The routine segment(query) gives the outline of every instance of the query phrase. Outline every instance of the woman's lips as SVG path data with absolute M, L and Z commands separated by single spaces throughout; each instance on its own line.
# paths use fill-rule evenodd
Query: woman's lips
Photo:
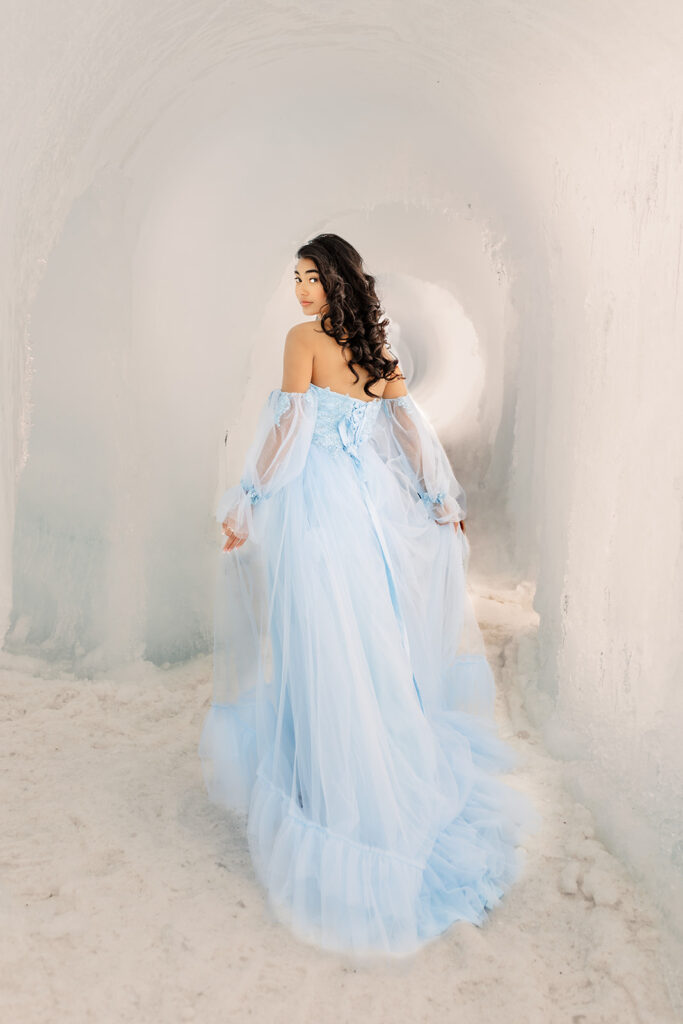
M 300 303 L 303 305 L 308 305 L 312 303 L 309 301 L 305 302 Z

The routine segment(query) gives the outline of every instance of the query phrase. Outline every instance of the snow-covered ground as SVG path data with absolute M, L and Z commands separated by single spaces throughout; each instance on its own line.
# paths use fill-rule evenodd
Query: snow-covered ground
M 500 1024 L 672 1024 L 677 1020 L 667 990 L 667 955 L 657 912 L 595 836 L 590 813 L 566 794 L 559 764 L 547 755 L 521 708 L 519 652 L 537 627 L 528 584 L 514 589 L 479 581 L 469 586 L 498 682 L 497 718 L 501 734 L 525 754 L 524 766 L 508 779 L 531 794 L 545 822 L 528 847 L 524 874 L 481 928 L 460 922 L 412 958 L 366 966 L 300 943 L 270 915 L 252 869 L 241 819 L 227 816 L 207 801 L 196 751 L 201 722 L 211 696 L 211 659 L 203 657 L 167 671 L 141 661 L 98 681 L 43 674 L 43 663 L 2 653 L 1 802 L 3 807 L 0 1002 L 3 1020 L 26 1024 L 79 1024 L 254 1021 L 317 1024 L 349 1022 Z

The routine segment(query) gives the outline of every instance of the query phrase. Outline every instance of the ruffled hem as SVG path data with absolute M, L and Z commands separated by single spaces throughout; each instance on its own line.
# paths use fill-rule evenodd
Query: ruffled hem
M 444 712 L 432 724 L 444 750 L 462 750 L 461 738 L 466 737 L 470 750 L 468 772 L 474 778 L 465 804 L 458 817 L 436 832 L 429 855 L 419 859 L 363 843 L 308 819 L 296 800 L 276 786 L 264 771 L 267 758 L 258 764 L 253 731 L 231 708 L 211 707 L 200 744 L 210 800 L 232 809 L 244 810 L 249 791 L 247 837 L 256 874 L 266 891 L 272 914 L 301 940 L 327 950 L 361 956 L 411 954 L 460 919 L 480 926 L 509 886 L 518 878 L 524 862 L 523 839 L 538 828 L 540 820 L 528 797 L 490 774 L 507 770 L 519 761 L 516 752 L 496 735 L 493 724 L 463 712 Z M 457 781 L 458 764 L 451 764 Z

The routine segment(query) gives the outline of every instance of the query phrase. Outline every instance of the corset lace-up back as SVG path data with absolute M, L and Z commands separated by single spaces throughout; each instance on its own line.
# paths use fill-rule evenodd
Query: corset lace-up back
M 378 398 L 367 401 L 317 386 L 311 383 L 309 387 L 316 391 L 318 396 L 317 416 L 311 442 L 333 453 L 343 453 L 348 451 L 351 445 L 356 448 L 371 436 L 381 407 L 382 399 Z

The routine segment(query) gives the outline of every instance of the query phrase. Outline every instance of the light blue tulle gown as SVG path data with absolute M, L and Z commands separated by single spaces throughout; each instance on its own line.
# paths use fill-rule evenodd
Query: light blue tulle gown
M 412 953 L 460 919 L 480 925 L 523 868 L 525 837 L 536 830 L 541 819 L 527 796 L 497 776 L 519 764 L 517 753 L 497 735 L 494 720 L 494 682 L 465 586 L 470 541 L 453 523 L 465 517 L 465 497 L 436 433 L 411 393 L 397 398 L 366 401 L 311 384 L 305 393 L 273 390 L 264 404 L 239 484 L 225 491 L 215 514 L 248 542 L 218 556 L 213 698 L 201 731 L 199 751 L 209 798 L 226 809 L 246 813 L 247 836 L 254 867 L 274 916 L 306 943 L 359 955 Z

